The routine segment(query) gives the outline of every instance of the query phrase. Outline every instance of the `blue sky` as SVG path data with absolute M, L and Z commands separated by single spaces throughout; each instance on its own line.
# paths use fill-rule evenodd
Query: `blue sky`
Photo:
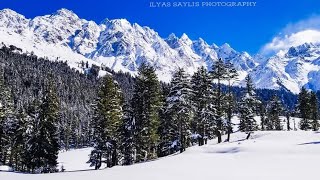
M 80 17 L 89 20 L 93 20 L 98 23 L 104 19 L 125 18 L 131 22 L 135 22 L 141 25 L 150 27 L 158 32 L 161 37 L 166 37 L 172 32 L 179 36 L 185 32 L 192 40 L 201 37 L 206 40 L 209 44 L 214 43 L 220 45 L 224 43 L 228 43 L 235 49 L 241 51 L 247 51 L 251 53 L 256 53 L 267 43 L 277 36 L 278 34 L 300 22 L 320 14 L 320 0 L 256 0 L 256 7 L 209 7 L 153 8 L 150 7 L 150 2 L 163 2 L 165 1 L 142 0 L 41 0 L 1 0 L 0 9 L 9 8 L 29 18 L 40 15 L 48 14 L 52 13 L 61 8 L 66 8 L 72 10 Z M 203 0 L 195 1 L 185 0 L 179 1 L 168 0 L 164 2 L 203 2 Z M 214 3 L 219 1 L 210 1 Z

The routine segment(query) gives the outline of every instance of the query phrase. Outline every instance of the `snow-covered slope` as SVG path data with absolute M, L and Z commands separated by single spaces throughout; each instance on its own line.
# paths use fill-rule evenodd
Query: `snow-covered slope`
M 244 77 L 248 74 L 252 74 L 255 85 L 259 88 L 277 89 L 283 87 L 297 94 L 302 86 L 313 90 L 320 90 L 320 84 L 317 80 L 320 76 L 320 45 L 308 43 L 295 47 L 290 48 L 287 52 L 282 51 L 275 55 L 269 58 L 258 55 L 251 56 L 246 52 L 239 52 L 233 49 L 230 45 L 226 43 L 220 46 L 214 44 L 210 45 L 201 38 L 192 41 L 185 33 L 180 38 L 173 34 L 165 38 L 161 38 L 156 31 L 148 27 L 129 22 L 125 19 L 106 19 L 99 24 L 95 22 L 79 18 L 76 14 L 69 10 L 65 9 L 61 9 L 50 15 L 39 16 L 32 19 L 29 19 L 9 9 L 4 9 L 0 11 L 0 41 L 7 45 L 14 45 L 24 50 L 24 52 L 33 53 L 39 56 L 46 57 L 52 60 L 67 60 L 71 67 L 78 68 L 79 61 L 87 61 L 91 64 L 102 65 L 106 66 L 116 71 L 120 71 L 129 72 L 135 75 L 141 63 L 146 62 L 154 66 L 161 81 L 170 81 L 173 72 L 180 68 L 184 68 L 188 73 L 192 74 L 198 67 L 203 66 L 210 68 L 215 60 L 222 58 L 226 61 L 232 62 L 240 74 L 239 81 L 233 85 L 242 85 Z
M 45 174 L 25 174 L 10 172 L 5 172 L 11 170 L 6 166 L 0 166 L 0 179 L 11 180 L 40 180 L 44 179 L 49 180 L 63 180 L 76 179 L 80 180 L 97 179 L 115 179 L 119 180 L 136 179 L 143 180 L 182 179 L 186 180 L 203 179 L 218 179 L 227 180 L 231 179 L 246 180 L 268 180 L 272 179 L 279 180 L 288 179 L 292 180 L 309 179 L 318 179 L 317 173 L 318 168 L 317 164 L 320 160 L 319 152 L 320 150 L 320 133 L 308 131 L 285 131 L 260 131 L 254 132 L 249 140 L 245 140 L 247 134 L 239 132 L 231 134 L 231 142 L 224 142 L 218 145 L 216 139 L 209 141 L 207 145 L 190 147 L 184 153 L 180 154 L 179 153 L 158 159 L 154 161 L 126 166 L 118 166 L 108 169 L 95 170 L 86 163 L 91 148 L 87 148 L 67 151 L 60 151 L 58 160 L 59 167 L 64 166 L 65 172 L 61 173 Z M 290 123 L 292 130 L 299 125 L 299 118 L 291 118 Z M 233 117 L 233 123 L 238 124 L 239 118 Z M 285 128 L 285 118 L 281 116 Z M 259 117 L 255 117 L 259 125 Z M 222 140 L 226 139 L 225 135 Z M 237 131 L 237 127 L 233 130 Z
M 71 172 L 48 174 L 24 174 L 9 172 L 0 172 L 0 179 L 11 180 L 40 180 L 44 179 L 49 180 L 63 180 L 76 179 L 80 180 L 97 179 L 111 179 L 122 180 L 133 179 L 146 180 L 181 179 L 185 180 L 204 179 L 216 179 L 227 180 L 231 179 L 246 180 L 268 180 L 272 179 L 277 180 L 281 180 L 288 179 L 292 180 L 311 179 L 318 179 L 318 163 L 320 159 L 319 153 L 320 149 L 320 134 L 317 132 L 293 131 L 266 131 L 262 132 L 255 132 L 250 140 L 244 140 L 247 134 L 241 133 L 232 134 L 230 143 L 226 143 L 216 144 L 216 140 L 210 141 L 208 144 L 201 147 L 195 146 L 187 149 L 184 153 L 173 155 L 149 162 L 127 166 L 117 166 L 110 169 L 92 170 L 88 168 L 77 170 L 67 165 L 72 163 L 75 167 L 79 167 L 85 164 L 83 157 L 87 157 L 87 150 L 76 150 L 60 154 L 58 159 L 64 159 L 66 170 Z

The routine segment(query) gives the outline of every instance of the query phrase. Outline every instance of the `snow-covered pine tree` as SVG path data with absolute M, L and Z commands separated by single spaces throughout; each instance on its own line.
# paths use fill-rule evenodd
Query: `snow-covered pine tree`
M 13 106 L 11 111 L 12 112 L 8 114 L 5 121 L 5 132 L 7 139 L 7 143 L 8 143 L 6 148 L 7 150 L 7 155 L 8 165 L 12 167 L 16 167 L 15 166 L 14 158 L 17 153 L 17 132 L 19 128 L 19 122 L 14 113 L 13 112 Z M 12 103 L 13 105 L 13 102 Z
M 283 109 L 282 106 L 282 104 L 279 99 L 276 95 L 274 95 L 268 104 L 267 110 L 268 108 L 267 119 L 267 123 L 266 125 L 268 130 L 282 130 L 282 126 L 281 122 L 280 117 L 279 117 Z
M 132 109 L 130 105 L 130 103 L 124 103 L 123 108 L 123 115 L 120 132 L 120 148 L 122 159 L 122 165 L 130 165 L 134 163 L 134 134 L 135 122 L 134 122 Z
M 68 117 L 67 121 L 62 124 L 60 124 L 59 134 L 60 136 L 60 141 L 63 141 L 59 144 L 66 150 L 69 150 L 71 145 L 73 145 L 74 148 L 78 148 L 78 144 L 76 143 L 77 141 L 72 137 L 76 137 L 74 135 L 77 129 L 74 125 L 78 122 L 78 121 L 74 119 L 74 115 L 72 114 L 71 113 Z M 72 131 L 73 128 L 75 131 Z
M 257 130 L 256 120 L 254 118 L 255 113 L 256 105 L 259 101 L 257 99 L 255 95 L 253 82 L 252 81 L 251 77 L 249 75 L 245 78 L 246 86 L 246 91 L 244 95 L 241 100 L 239 109 L 240 117 L 240 123 L 239 127 L 240 131 L 246 132 L 248 134 L 247 138 L 248 140 L 250 136 L 253 131 Z
M 238 74 L 233 64 L 229 61 L 228 60 L 225 64 L 226 72 L 226 79 L 228 83 L 227 93 L 225 98 L 226 104 L 225 102 L 225 107 L 227 119 L 227 125 L 226 123 L 227 133 L 228 135 L 226 141 L 229 141 L 230 139 L 230 134 L 233 132 L 231 118 L 232 120 L 232 115 L 235 108 L 236 103 L 235 102 L 235 97 L 231 90 L 231 85 L 232 87 L 233 83 L 237 81 Z
M 318 120 L 319 116 L 319 109 L 317 96 L 315 92 L 311 92 L 310 97 L 310 111 L 311 127 L 313 131 L 317 131 L 319 128 L 319 124 Z
M 194 107 L 195 112 L 194 117 L 192 120 L 192 125 L 195 127 L 191 127 L 192 133 L 197 134 L 198 136 L 198 140 L 199 146 L 204 145 L 206 138 L 212 138 L 213 136 L 212 120 L 214 120 L 214 111 L 215 113 L 214 106 L 214 94 L 212 84 L 212 80 L 207 71 L 203 66 L 197 70 L 192 77 L 191 82 L 191 86 L 193 91 L 193 95 L 192 100 L 194 104 L 195 108 Z
M 95 143 L 90 160 L 93 166 L 95 164 L 95 169 L 99 169 L 102 162 L 102 158 L 105 159 L 105 162 L 109 168 L 118 164 L 118 159 L 120 143 L 119 137 L 120 137 L 119 131 L 121 128 L 121 124 L 123 115 L 122 106 L 122 93 L 118 85 L 111 76 L 107 75 L 102 78 L 102 83 L 98 93 L 98 97 L 94 106 L 93 128 L 94 134 L 94 141 Z
M 299 113 L 301 120 L 299 125 L 301 130 L 307 130 L 311 128 L 310 122 L 310 108 L 311 110 L 310 103 L 310 95 L 308 91 L 303 87 L 300 92 L 298 96 L 298 105 L 297 105 Z
M 8 159 L 8 155 L 10 156 L 9 160 L 11 160 L 12 156 L 12 151 L 11 153 L 13 142 L 14 144 L 15 131 L 17 127 L 17 122 L 15 117 L 14 116 L 14 111 L 12 95 L 5 83 L 4 74 L 4 67 L 1 66 L 0 69 L 0 164 L 6 164 Z
M 160 123 L 159 116 L 159 111 L 161 107 L 161 98 L 160 85 L 154 68 L 149 65 L 142 63 L 138 70 L 138 74 L 134 88 L 134 92 L 131 104 L 133 109 L 133 115 L 135 122 L 135 138 L 134 136 L 136 153 L 135 161 L 138 162 L 144 161 L 156 158 L 157 154 L 157 148 L 159 140 L 158 129 Z
M 171 116 L 169 112 L 166 111 L 167 103 L 164 103 L 164 108 L 161 109 L 160 114 L 160 119 L 159 134 L 160 140 L 158 148 L 158 155 L 159 157 L 163 157 L 171 154 L 177 151 L 178 151 L 178 126 L 174 121 L 173 117 Z
M 57 127 L 59 120 L 59 101 L 56 90 L 56 86 L 55 86 L 51 77 L 50 78 L 49 82 L 44 93 L 44 96 L 42 102 L 40 106 L 40 118 L 41 122 L 40 131 L 40 136 L 44 142 L 43 143 L 43 148 L 42 150 L 46 153 L 42 154 L 44 155 L 43 159 L 45 159 L 45 164 L 44 168 L 46 168 L 45 172 L 46 171 L 50 171 L 48 172 L 56 171 L 56 169 L 59 147 L 59 143 Z
M 226 80 L 227 76 L 227 72 L 226 67 L 222 59 L 220 57 L 218 60 L 213 63 L 212 71 L 210 71 L 210 76 L 211 74 L 212 78 L 216 84 L 217 87 L 214 89 L 216 90 L 215 95 L 215 113 L 214 111 L 215 116 L 216 126 L 215 133 L 218 138 L 218 143 L 222 142 L 222 137 L 221 139 L 222 133 L 222 132 L 225 128 L 224 120 L 223 118 L 225 110 L 224 111 L 223 100 L 224 96 L 223 92 L 221 88 L 222 84 L 222 81 Z
M 25 156 L 25 162 L 28 162 L 28 167 L 32 173 L 40 173 L 53 172 L 57 171 L 56 169 L 59 147 L 59 140 L 57 128 L 58 123 L 59 101 L 56 93 L 56 89 L 54 84 L 52 80 L 50 80 L 46 87 L 41 103 L 39 103 L 36 101 L 32 104 L 28 111 L 28 115 L 32 118 L 32 125 L 28 133 L 29 137 L 27 141 Z
M 178 142 L 177 144 L 178 138 L 177 140 L 178 134 L 178 127 L 176 123 L 174 122 L 172 117 L 170 114 L 170 112 L 166 111 L 166 107 L 168 107 L 168 105 L 166 101 L 166 99 L 170 91 L 170 87 L 168 86 L 163 86 L 162 91 L 162 96 L 163 106 L 160 110 L 160 124 L 158 133 L 159 133 L 160 140 L 158 148 L 158 156 L 161 157 L 166 156 L 178 151 Z
M 25 143 L 25 147 L 22 157 L 24 166 L 25 164 L 25 171 L 28 172 L 34 173 L 37 167 L 39 167 L 43 165 L 40 160 L 41 159 L 37 157 L 38 152 L 42 150 L 40 144 L 41 146 L 42 141 L 39 136 L 40 136 L 39 127 L 40 129 L 40 103 L 38 100 L 34 100 L 28 107 L 27 109 L 26 126 L 26 130 L 24 135 L 23 135 L 26 140 Z
M 171 81 L 171 85 L 170 92 L 167 98 L 166 103 L 167 105 L 166 110 L 172 118 L 174 123 L 177 124 L 178 131 L 179 137 L 175 137 L 179 140 L 180 152 L 185 151 L 189 144 L 190 128 L 190 122 L 193 117 L 194 105 L 192 100 L 193 94 L 190 83 L 190 78 L 184 70 L 180 68 L 173 76 Z
M 28 126 L 29 125 L 27 120 L 28 120 L 27 116 L 24 110 L 25 109 L 19 109 L 17 114 L 16 116 L 17 120 L 17 124 L 16 128 L 14 132 L 14 142 L 12 148 L 12 163 L 11 167 L 12 167 L 17 171 L 25 171 L 25 165 L 29 162 L 24 161 L 24 153 L 25 153 L 27 137 L 28 137 L 26 134 Z

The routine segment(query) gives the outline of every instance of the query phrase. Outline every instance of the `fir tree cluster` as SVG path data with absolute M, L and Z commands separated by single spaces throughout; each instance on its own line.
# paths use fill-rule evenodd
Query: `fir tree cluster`
M 318 120 L 319 116 L 319 104 L 317 96 L 315 92 L 310 92 L 308 91 L 304 88 L 303 87 L 301 91 L 299 94 L 298 99 L 297 110 L 301 120 L 299 125 L 301 130 L 308 130 L 312 129 L 313 131 L 317 131 L 319 128 L 319 124 Z
M 9 89 L 4 86 L 4 77 L 3 68 L 0 69 L 0 91 L 1 95 L 0 104 L 0 145 L 1 143 L 0 152 L 0 160 L 2 165 L 7 163 L 17 171 L 30 172 L 34 173 L 37 172 L 56 172 L 57 159 L 59 147 L 59 141 L 57 127 L 59 116 L 58 117 L 59 109 L 59 100 L 54 85 L 51 79 L 48 83 L 41 99 L 33 101 L 27 109 L 15 109 L 12 95 Z
M 93 141 L 92 126 L 93 111 L 92 104 L 97 95 L 97 89 L 101 81 L 96 76 L 97 73 L 92 73 L 92 67 L 83 67 L 84 74 L 69 67 L 67 63 L 62 61 L 52 61 L 27 53 L 23 53 L 17 48 L 13 46 L 7 47 L 3 45 L 0 51 L 0 95 L 0 165 L 4 164 L 11 166 L 13 170 L 34 173 L 56 171 L 58 150 L 67 150 L 71 148 L 78 148 L 91 146 Z M 123 73 L 115 73 L 110 70 L 110 72 L 116 80 L 120 83 L 120 87 L 124 89 L 123 92 L 127 92 L 123 99 L 126 99 L 132 95 L 131 90 L 133 86 L 134 80 L 129 74 Z
M 192 77 L 182 69 L 175 72 L 170 84 L 166 85 L 161 85 L 156 75 L 154 68 L 145 63 L 140 66 L 134 87 L 132 98 L 124 102 L 122 94 L 117 82 L 113 81 L 111 76 L 104 77 L 94 107 L 93 129 L 94 137 L 94 144 L 95 148 L 92 152 L 89 161 L 96 169 L 100 168 L 102 163 L 106 163 L 108 168 L 119 164 L 126 165 L 150 160 L 160 157 L 169 155 L 178 151 L 183 152 L 188 147 L 196 143 L 200 145 L 206 144 L 207 140 L 218 136 L 218 143 L 222 142 L 222 135 L 228 133 L 228 140 L 230 139 L 230 135 L 233 131 L 231 119 L 236 111 L 236 98 L 231 88 L 237 77 L 237 72 L 231 63 L 218 59 L 213 65 L 212 70 L 208 72 L 205 67 L 199 68 Z M 254 89 L 249 75 L 247 78 L 247 89 L 239 110 L 241 122 L 239 128 L 249 134 L 257 128 L 254 116 L 256 106 L 259 102 L 255 96 Z M 223 91 L 222 86 L 223 81 L 228 83 L 227 91 Z

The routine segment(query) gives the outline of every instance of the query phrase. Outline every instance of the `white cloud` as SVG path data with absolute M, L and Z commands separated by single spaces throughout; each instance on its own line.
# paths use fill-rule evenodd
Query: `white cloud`
M 296 23 L 291 23 L 286 26 L 277 36 L 273 37 L 272 41 L 268 43 L 261 48 L 260 53 L 264 55 L 271 55 L 279 52 L 280 51 L 284 51 L 293 46 L 301 45 L 302 44 L 307 42 L 316 43 L 320 43 L 320 16 L 313 16 L 305 20 L 300 21 Z

